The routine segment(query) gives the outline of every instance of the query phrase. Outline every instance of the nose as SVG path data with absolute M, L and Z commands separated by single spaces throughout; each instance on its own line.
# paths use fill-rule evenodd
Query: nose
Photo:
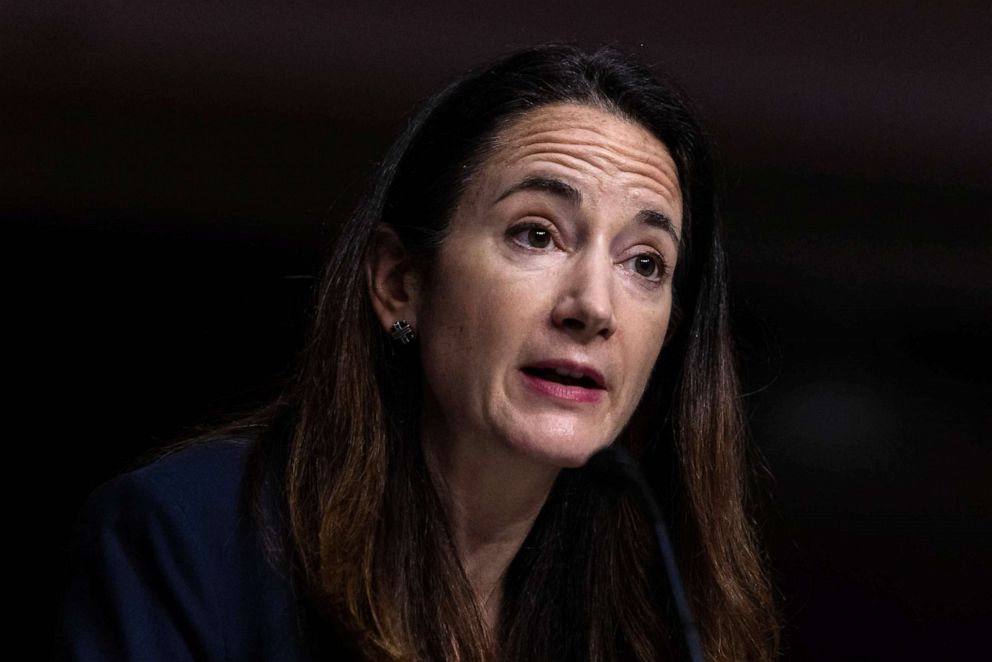
M 613 265 L 610 258 L 589 253 L 585 255 L 573 257 L 571 268 L 562 274 L 561 295 L 554 308 L 552 316 L 555 326 L 563 330 L 580 342 L 588 342 L 598 337 L 609 338 L 616 331 L 616 321 L 613 298 Z

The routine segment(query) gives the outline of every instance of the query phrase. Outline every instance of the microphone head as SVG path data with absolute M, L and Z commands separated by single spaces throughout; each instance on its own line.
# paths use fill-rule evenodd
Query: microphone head
M 591 475 L 603 486 L 617 492 L 624 492 L 635 486 L 640 480 L 640 470 L 636 460 L 624 449 L 611 445 L 600 450 L 591 457 L 584 466 L 588 468 Z

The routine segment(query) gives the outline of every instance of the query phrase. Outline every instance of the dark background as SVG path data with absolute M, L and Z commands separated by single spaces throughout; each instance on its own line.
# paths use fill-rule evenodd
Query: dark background
M 10 416 L 26 429 L 9 443 L 30 457 L 8 469 L 40 468 L 25 510 L 44 614 L 51 614 L 65 580 L 65 544 L 81 498 L 140 454 L 215 414 L 261 400 L 301 346 L 309 289 L 334 225 L 345 216 L 409 109 L 455 73 L 516 46 L 555 38 L 612 42 L 671 72 L 696 100 L 726 162 L 729 248 L 753 438 L 771 474 L 759 488 L 760 518 L 781 594 L 788 660 L 932 660 L 985 653 L 992 618 L 992 455 L 988 345 L 992 339 L 992 65 L 990 4 L 861 2 L 751 3 L 747 9 L 719 4 L 614 3 L 606 10 L 557 1 L 476 6 L 446 0 L 429 4 L 254 2 L 94 3 L 4 2 L 0 18 L 0 212 L 7 238 L 15 396 Z

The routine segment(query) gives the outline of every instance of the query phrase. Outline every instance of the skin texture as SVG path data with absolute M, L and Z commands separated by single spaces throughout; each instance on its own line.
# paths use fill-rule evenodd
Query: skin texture
M 385 329 L 397 319 L 408 319 L 418 330 L 427 395 L 422 440 L 442 495 L 446 499 L 462 563 L 488 613 L 495 614 L 500 577 L 530 529 L 560 468 L 580 466 L 597 450 L 613 442 L 635 410 L 663 344 L 672 308 L 671 274 L 675 267 L 681 230 L 682 203 L 675 166 L 665 146 L 642 127 L 599 108 L 571 103 L 540 107 L 520 117 L 497 136 L 496 147 L 474 175 L 455 210 L 430 283 L 425 283 L 408 266 L 402 246 L 388 230 L 380 233 L 368 272 L 373 304 Z M 606 387 L 595 401 L 574 401 L 542 393 L 529 386 L 522 367 L 557 358 L 593 367 L 604 377 Z

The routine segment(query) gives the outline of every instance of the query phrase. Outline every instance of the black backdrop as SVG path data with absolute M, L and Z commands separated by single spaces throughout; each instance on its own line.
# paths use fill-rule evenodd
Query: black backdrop
M 514 46 L 554 38 L 614 42 L 671 71 L 697 100 L 726 163 L 728 233 L 752 435 L 771 473 L 760 493 L 760 518 L 782 596 L 787 659 L 936 659 L 981 651 L 979 633 L 992 622 L 992 516 L 990 413 L 992 139 L 991 11 L 986 3 L 889 10 L 886 3 L 751 5 L 746 10 L 695 2 L 692 9 L 620 3 L 602 11 L 561 2 L 477 8 L 445 0 L 420 9 L 373 2 L 342 7 L 256 1 L 233 3 L 3 3 L 0 27 L 0 216 L 8 233 L 14 398 L 11 415 L 24 429 L 12 437 L 12 473 L 35 467 L 23 513 L 43 615 L 49 623 L 65 579 L 65 546 L 80 499 L 139 454 L 209 416 L 263 399 L 301 345 L 305 303 L 331 229 L 347 212 L 409 108 L 452 74 Z

